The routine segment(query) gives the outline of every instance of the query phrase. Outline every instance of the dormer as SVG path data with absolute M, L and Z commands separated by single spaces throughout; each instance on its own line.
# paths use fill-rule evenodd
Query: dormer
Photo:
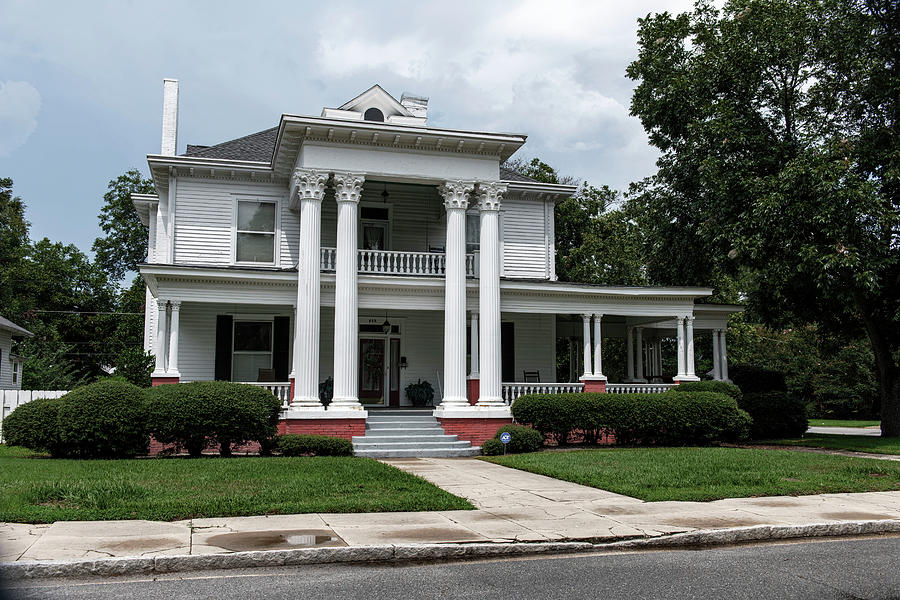
M 398 125 L 426 126 L 426 122 L 428 98 L 403 93 L 400 102 L 382 88 L 376 84 L 361 94 L 347 102 L 338 108 L 323 108 L 321 116 L 327 118 L 388 123 Z

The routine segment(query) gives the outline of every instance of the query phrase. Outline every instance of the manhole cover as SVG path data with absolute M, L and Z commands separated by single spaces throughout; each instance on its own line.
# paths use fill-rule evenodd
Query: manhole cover
M 216 546 L 233 551 L 282 550 L 300 548 L 346 546 L 346 543 L 331 530 L 272 530 L 270 531 L 258 531 L 240 532 L 216 535 L 207 540 L 206 544 Z

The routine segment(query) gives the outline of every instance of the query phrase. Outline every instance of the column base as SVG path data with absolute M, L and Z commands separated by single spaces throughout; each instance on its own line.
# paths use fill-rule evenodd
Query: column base
M 180 381 L 180 376 L 165 375 L 163 376 L 151 376 L 151 387 L 155 387 L 160 385 L 173 384 L 178 384 Z
M 693 375 L 680 375 L 673 377 L 673 383 L 688 382 L 696 382 L 701 381 L 700 377 Z
M 579 380 L 584 384 L 584 393 L 606 393 L 607 378 L 601 375 L 599 376 L 583 377 Z
M 476 376 L 467 379 L 467 397 L 470 405 L 474 405 L 478 402 L 480 395 L 480 378 Z
M 340 398 L 334 397 L 326 410 L 330 411 L 334 411 L 338 410 L 343 411 L 364 411 L 363 405 L 359 402 L 358 398 L 353 397 L 349 398 Z

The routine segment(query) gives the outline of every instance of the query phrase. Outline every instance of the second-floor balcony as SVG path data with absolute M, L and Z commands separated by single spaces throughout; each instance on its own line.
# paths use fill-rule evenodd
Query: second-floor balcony
M 393 275 L 404 275 L 434 277 L 444 277 L 446 268 L 446 255 L 441 252 L 419 252 L 403 251 L 369 250 L 359 249 L 357 255 L 357 267 L 359 273 Z M 323 248 L 320 253 L 320 267 L 322 271 L 331 272 L 335 271 L 336 261 L 336 248 Z M 477 266 L 476 254 L 470 253 L 465 256 L 466 277 L 475 277 Z

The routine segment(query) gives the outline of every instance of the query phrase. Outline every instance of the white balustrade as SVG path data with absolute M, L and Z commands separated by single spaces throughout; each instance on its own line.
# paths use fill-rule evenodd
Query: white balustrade
M 502 390 L 502 396 L 505 403 L 510 405 L 517 398 L 526 394 L 548 394 L 579 393 L 583 391 L 584 383 L 517 383 L 509 382 L 501 384 Z
M 290 388 L 290 382 L 239 382 L 246 385 L 250 385 L 263 388 L 269 391 L 279 399 L 284 409 L 291 403 Z
M 665 384 L 637 383 L 631 384 L 613 383 L 607 383 L 606 388 L 606 392 L 615 394 L 634 393 L 663 393 L 675 387 L 675 384 Z
M 446 258 L 444 253 L 422 252 L 409 252 L 359 249 L 358 254 L 358 272 L 374 274 L 426 276 L 444 277 L 446 268 Z M 335 271 L 336 263 L 336 248 L 322 248 L 320 266 L 322 271 Z M 467 254 L 465 262 L 467 277 L 474 277 L 476 273 L 476 262 L 474 254 Z

